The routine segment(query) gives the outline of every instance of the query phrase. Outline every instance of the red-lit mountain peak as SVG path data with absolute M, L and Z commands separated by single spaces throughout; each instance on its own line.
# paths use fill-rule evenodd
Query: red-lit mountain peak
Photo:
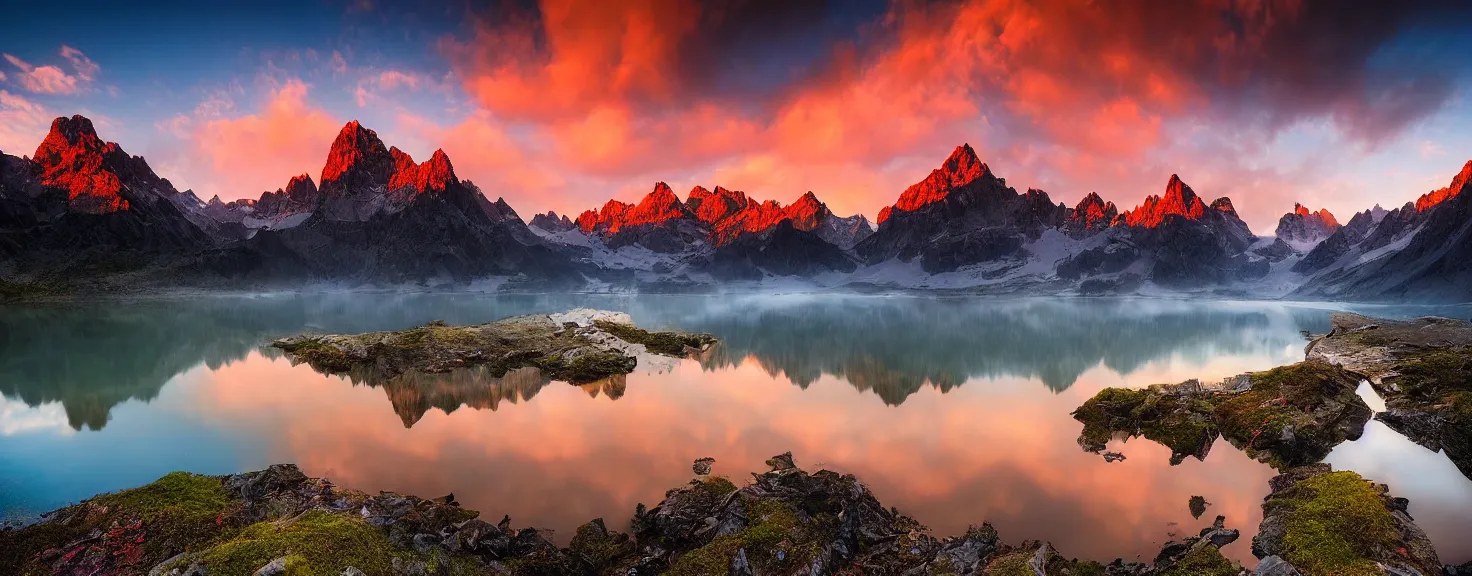
M 321 190 L 337 192 L 358 187 L 384 184 L 395 171 L 396 158 L 385 146 L 374 131 L 364 127 L 354 119 L 345 125 L 333 142 L 320 178 Z
M 102 141 L 96 132 L 91 121 L 79 114 L 69 118 L 59 117 L 54 120 L 49 133 L 37 149 L 33 160 L 42 167 L 41 185 L 63 190 L 67 193 L 70 206 L 77 211 L 100 214 L 129 209 L 129 202 L 121 197 L 122 183 L 118 173 L 129 158 L 116 144 Z
M 419 194 L 435 191 L 443 191 L 450 185 L 458 182 L 448 157 L 441 149 L 437 149 L 428 161 L 422 164 L 416 164 L 410 156 L 395 147 L 390 149 L 390 154 L 394 159 L 394 171 L 388 183 L 389 190 L 397 190 L 407 187 L 413 187 Z
M 315 195 L 317 191 L 316 185 L 313 181 L 309 174 L 303 173 L 292 177 L 284 189 L 285 193 L 293 197 L 299 197 Z
M 881 225 L 892 214 L 893 210 L 912 211 L 929 204 L 944 200 L 954 188 L 962 187 L 991 174 L 989 167 L 980 161 L 972 147 L 967 144 L 963 144 L 955 149 L 942 165 L 923 180 L 911 186 L 902 193 L 894 206 L 884 208 L 879 215 Z
M 652 192 L 648 194 L 636 205 L 610 200 L 598 211 L 586 211 L 575 221 L 584 232 L 599 230 L 615 233 L 626 227 L 662 224 L 671 220 L 683 218 L 695 218 L 665 182 L 658 182 Z
M 793 227 L 802 230 L 812 230 L 821 225 L 823 219 L 831 214 L 830 210 L 824 203 L 820 201 L 812 191 L 808 191 L 785 210 L 785 216 L 793 221 Z
M 1112 202 L 1106 202 L 1097 192 L 1089 192 L 1076 206 L 1073 212 L 1069 217 L 1071 226 L 1075 228 L 1087 231 L 1096 230 L 1108 227 L 1118 215 L 1117 206 Z
M 1414 203 L 1418 212 L 1422 212 L 1444 201 L 1461 193 L 1466 186 L 1472 182 L 1472 160 L 1469 160 L 1452 180 L 1449 186 L 1423 195 Z
M 1320 221 L 1324 225 L 1336 229 L 1339 225 L 1334 215 L 1326 209 L 1321 209 L 1315 212 L 1304 206 L 1295 202 L 1294 209 L 1294 213 L 1300 216 L 1308 218 L 1314 218 Z
M 1177 175 L 1173 174 L 1168 182 L 1164 196 L 1149 195 L 1142 205 L 1121 215 L 1125 224 L 1132 226 L 1153 227 L 1159 226 L 1170 216 L 1177 216 L 1192 220 L 1200 219 L 1206 213 L 1206 206 L 1190 187 L 1183 182 Z
M 708 190 L 700 186 L 695 186 L 687 197 L 686 205 L 695 215 L 702 222 L 713 225 L 734 215 L 748 207 L 752 202 L 743 192 L 730 190 L 716 185 L 714 192 Z

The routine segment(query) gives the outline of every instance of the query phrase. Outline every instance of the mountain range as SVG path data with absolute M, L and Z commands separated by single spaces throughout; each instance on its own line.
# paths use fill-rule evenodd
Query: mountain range
M 1053 202 L 1043 190 L 1016 191 L 964 144 L 869 222 L 863 215 L 837 216 L 811 191 L 787 205 L 725 188 L 695 186 L 682 199 L 663 181 L 636 204 L 611 200 L 574 218 L 548 211 L 526 222 L 503 199 L 492 201 L 472 182 L 458 178 L 448 155 L 438 149 L 422 164 L 355 121 L 346 124 L 331 144 L 318 179 L 302 173 L 256 199 L 203 201 L 155 174 L 146 161 L 101 138 L 87 117 L 57 118 L 32 157 L 0 154 L 0 288 L 55 286 L 81 291 L 193 288 L 239 290 L 324 284 L 352 287 L 406 285 L 633 290 L 708 290 L 726 283 L 790 285 L 823 288 L 944 290 L 985 293 L 1119 294 L 1181 291 L 1245 297 L 1459 301 L 1472 300 L 1472 161 L 1444 187 L 1394 210 L 1367 209 L 1342 224 L 1330 212 L 1297 205 L 1280 219 L 1274 236 L 1256 237 L 1224 196 L 1208 202 L 1175 174 L 1161 192 L 1126 210 L 1092 192 L 1073 207 Z

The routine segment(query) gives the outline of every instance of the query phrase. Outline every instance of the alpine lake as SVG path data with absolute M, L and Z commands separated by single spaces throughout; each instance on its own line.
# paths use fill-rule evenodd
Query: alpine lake
M 554 530 L 561 541 L 591 518 L 621 519 L 691 478 L 691 461 L 712 456 L 716 472 L 739 482 L 771 456 L 791 450 L 800 466 L 854 473 L 881 499 L 944 536 L 989 520 L 1008 541 L 1046 540 L 1070 558 L 1149 560 L 1166 541 L 1195 533 L 1219 514 L 1245 538 L 1221 551 L 1251 567 L 1250 545 L 1274 471 L 1219 438 L 1206 457 L 1170 465 L 1170 449 L 1143 438 L 1109 443 L 1125 460 L 1111 463 L 1080 448 L 1073 410 L 1103 388 L 1218 379 L 1302 361 L 1308 334 L 1327 333 L 1331 313 L 1343 310 L 1384 318 L 1472 317 L 1472 306 L 1431 307 L 1161 299 L 966 298 L 843 294 L 681 295 L 353 293 L 205 296 L 0 307 L 0 521 L 14 525 L 34 521 L 41 513 L 102 493 L 145 484 L 173 470 L 225 475 L 293 461 L 306 473 L 353 489 L 435 496 L 451 493 L 467 508 Z M 519 314 L 559 312 L 580 307 L 625 311 L 640 327 L 711 333 L 720 344 L 657 373 L 640 366 L 632 374 L 578 387 L 515 373 L 499 380 L 471 373 L 427 374 L 380 384 L 321 374 L 265 345 L 299 332 L 351 333 L 403 329 L 438 320 L 453 324 L 481 323 Z M 1360 439 L 1339 444 L 1325 460 L 1336 469 L 1353 470 L 1410 500 L 1410 511 L 1448 565 L 1472 561 L 1472 482 L 1448 460 L 1371 419 Z M 1358 391 L 1374 410 L 1384 406 L 1367 383 Z M 1210 503 L 1198 518 L 1187 505 L 1194 495 Z

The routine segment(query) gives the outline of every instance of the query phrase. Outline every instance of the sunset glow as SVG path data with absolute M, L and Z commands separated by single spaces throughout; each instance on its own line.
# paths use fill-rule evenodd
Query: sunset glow
M 416 159 L 443 148 L 461 178 L 475 181 L 490 198 L 503 197 L 525 215 L 550 210 L 575 215 L 613 199 L 635 204 L 660 180 L 681 191 L 700 186 L 744 191 L 756 201 L 787 201 L 813 190 L 836 214 L 865 214 L 872 220 L 956 146 L 968 141 L 991 170 L 1018 189 L 1037 188 L 1071 207 L 1092 191 L 1121 206 L 1137 206 L 1176 173 L 1208 200 L 1228 196 L 1255 233 L 1266 233 L 1296 202 L 1348 215 L 1377 203 L 1391 208 L 1438 189 L 1468 157 L 1471 112 L 1465 100 L 1467 39 L 1453 33 L 1465 6 L 1410 3 L 1342 11 L 1332 2 L 1230 3 L 1202 0 L 1151 7 L 1133 2 L 1078 4 L 1063 1 L 969 0 L 959 2 L 709 3 L 692 0 L 594 3 L 547 0 L 531 4 L 412 6 L 389 2 L 323 3 L 247 15 L 195 6 L 164 19 L 117 17 L 100 5 L 80 28 L 52 25 L 42 7 L 18 7 L 7 14 L 0 70 L 0 150 L 30 156 L 56 116 L 85 113 L 130 153 L 145 156 L 157 173 L 203 198 L 252 199 L 302 173 L 317 175 L 336 130 L 357 118 Z M 118 49 L 132 35 L 168 38 L 166 45 L 147 50 Z

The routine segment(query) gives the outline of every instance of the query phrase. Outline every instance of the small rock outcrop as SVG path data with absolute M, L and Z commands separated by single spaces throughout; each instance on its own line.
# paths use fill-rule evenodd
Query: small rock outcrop
M 1431 544 L 1409 514 L 1407 500 L 1390 496 L 1387 486 L 1368 481 L 1351 471 L 1334 471 L 1326 463 L 1288 469 L 1270 481 L 1271 493 L 1263 503 L 1264 517 L 1252 544 L 1252 554 L 1262 559 L 1257 574 L 1319 576 L 1342 575 L 1412 575 L 1433 576 L 1444 571 Z
M 562 314 L 518 316 L 475 326 L 449 326 L 439 321 L 408 330 L 350 335 L 299 335 L 274 341 L 271 346 L 285 352 L 291 360 L 307 363 L 320 372 L 359 376 L 369 381 L 390 381 L 412 373 L 442 373 L 457 369 L 482 368 L 498 379 L 515 369 L 530 367 L 538 369 L 547 378 L 581 384 L 631 372 L 642 355 L 680 356 L 712 346 L 716 340 L 709 335 L 668 332 L 649 332 L 635 327 L 627 314 L 583 309 Z
M 1139 390 L 1107 388 L 1080 406 L 1072 415 L 1085 426 L 1077 442 L 1090 452 L 1101 452 L 1114 435 L 1142 436 L 1172 449 L 1171 464 L 1177 464 L 1191 456 L 1203 461 L 1217 437 L 1223 437 L 1250 456 L 1280 469 L 1317 462 L 1343 441 L 1358 439 L 1372 412 L 1355 391 L 1360 379 L 1342 368 L 1317 359 L 1262 372 L 1239 375 L 1217 384 L 1204 385 L 1194 380 L 1172 385 L 1155 385 Z

